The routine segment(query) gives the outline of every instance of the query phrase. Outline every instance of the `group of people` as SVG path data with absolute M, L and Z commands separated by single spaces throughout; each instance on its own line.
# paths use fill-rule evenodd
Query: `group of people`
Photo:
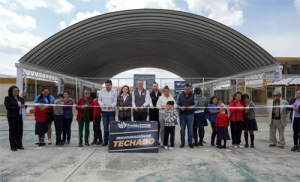
M 149 121 L 153 121 L 158 123 L 158 142 L 160 137 L 158 144 L 166 149 L 174 149 L 175 145 L 175 125 L 180 124 L 181 148 L 185 147 L 186 126 L 187 127 L 188 145 L 191 148 L 203 146 L 205 131 L 204 127 L 208 125 L 207 119 L 210 123 L 212 131 L 210 144 L 219 148 L 226 148 L 226 141 L 230 139 L 228 128 L 230 126 L 232 144 L 234 148 L 250 147 L 254 148 L 254 131 L 258 131 L 254 109 L 254 103 L 250 100 L 249 95 L 236 91 L 227 111 L 224 103 L 215 96 L 211 97 L 209 104 L 205 96 L 203 96 L 200 88 L 195 88 L 193 92 L 189 84 L 184 85 L 183 92 L 179 94 L 175 101 L 170 92 L 169 86 L 165 86 L 162 94 L 157 83 L 153 83 L 152 93 L 145 89 L 142 80 L 137 81 L 137 87 L 131 94 L 129 87 L 124 84 L 119 95 L 112 87 L 112 81 L 108 79 L 105 83 L 105 89 L 101 90 L 98 98 L 96 93 L 89 90 L 84 90 L 84 97 L 78 99 L 76 104 L 79 139 L 79 147 L 83 147 L 83 130 L 85 129 L 84 143 L 86 146 L 95 145 L 100 145 L 104 146 L 108 145 L 109 137 L 109 125 L 111 121 L 115 121 L 116 111 L 118 110 L 118 121 L 131 121 L 131 110 L 133 110 L 133 121 L 146 121 L 148 114 L 147 108 L 149 108 Z M 49 92 L 49 88 L 43 85 L 41 95 L 37 96 L 34 102 L 42 104 L 36 106 L 32 111 L 35 115 L 36 121 L 35 132 L 39 140 L 36 144 L 40 146 L 45 145 L 45 134 L 47 133 L 49 146 L 52 142 L 51 137 L 52 132 L 51 125 L 54 120 L 56 135 L 56 145 L 70 144 L 71 132 L 71 125 L 73 116 L 72 109 L 73 102 L 68 93 L 60 94 L 55 99 Z M 286 115 L 288 110 L 293 111 L 291 115 L 293 131 L 294 131 L 294 145 L 291 151 L 300 151 L 299 147 L 300 143 L 299 133 L 300 129 L 300 90 L 296 90 L 296 98 L 291 100 L 290 104 L 295 106 L 292 108 L 287 108 L 288 102 L 281 99 L 281 95 L 278 91 L 273 93 L 273 99 L 267 103 L 269 115 L 268 123 L 270 130 L 270 147 L 278 146 L 283 149 L 285 144 L 284 130 L 287 125 Z M 8 95 L 5 99 L 4 103 L 7 110 L 7 115 L 9 126 L 9 138 L 12 152 L 18 149 L 24 149 L 22 143 L 24 113 L 25 103 L 22 97 L 19 96 L 19 89 L 15 86 L 11 86 L 8 91 Z M 94 138 L 93 142 L 89 144 L 90 122 L 93 122 Z M 243 129 L 244 131 L 245 144 L 243 147 L 241 140 Z M 277 143 L 276 134 L 277 129 L 279 133 L 279 140 Z M 103 139 L 101 128 L 101 118 L 103 122 Z M 56 106 L 46 104 L 60 104 Z M 250 145 L 249 142 L 249 133 L 250 135 Z M 220 143 L 223 139 L 223 145 Z M 69 105 L 65 107 L 61 105 Z

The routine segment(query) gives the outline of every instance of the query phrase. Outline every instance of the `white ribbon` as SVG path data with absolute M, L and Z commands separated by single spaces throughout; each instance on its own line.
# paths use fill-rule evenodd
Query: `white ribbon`
M 216 107 L 221 109 L 225 108 L 227 109 L 234 108 L 248 109 L 259 108 L 271 108 L 276 107 L 285 108 L 295 107 L 292 105 L 281 105 L 279 106 L 264 106 L 246 107 Z M 25 105 L 30 106 L 51 106 L 56 107 L 54 106 L 67 107 L 81 107 L 85 105 L 68 105 L 54 104 L 50 104 L 32 103 L 25 103 Z M 114 108 L 126 108 L 130 109 L 143 108 L 150 108 L 162 109 L 158 107 L 111 107 Z M 217 108 L 215 107 L 194 107 L 191 109 L 202 108 L 202 109 L 209 108 Z M 91 107 L 97 107 L 106 108 L 110 106 L 104 106 L 106 107 L 100 106 L 88 106 Z M 179 108 L 191 108 L 189 107 L 176 107 Z

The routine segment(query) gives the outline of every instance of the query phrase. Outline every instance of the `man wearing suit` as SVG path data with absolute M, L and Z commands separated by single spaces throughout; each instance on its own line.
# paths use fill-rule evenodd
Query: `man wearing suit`
M 271 144 L 270 143 L 269 147 L 275 147 L 278 143 L 279 148 L 284 149 L 285 142 L 284 133 L 285 128 L 287 125 L 286 114 L 287 116 L 287 108 L 285 107 L 269 107 L 268 110 L 269 116 L 268 120 L 268 124 L 270 129 L 269 137 Z M 274 92 L 273 95 L 273 100 L 270 101 L 266 104 L 269 106 L 275 106 L 288 105 L 288 103 L 286 100 L 282 100 L 281 98 L 281 94 L 278 92 Z M 279 133 L 279 140 L 277 143 L 276 133 L 277 129 Z
M 162 94 L 163 93 L 159 92 L 158 87 L 158 83 L 154 82 L 152 86 L 153 89 L 151 93 L 150 94 L 150 98 L 151 96 L 152 103 L 150 103 L 150 106 L 154 108 L 152 108 L 149 111 L 149 121 L 156 121 L 158 124 L 158 141 L 159 139 L 160 128 L 159 117 L 159 109 L 155 108 L 154 107 L 156 107 L 157 102 L 159 98 Z M 159 146 L 159 141 L 158 144 Z

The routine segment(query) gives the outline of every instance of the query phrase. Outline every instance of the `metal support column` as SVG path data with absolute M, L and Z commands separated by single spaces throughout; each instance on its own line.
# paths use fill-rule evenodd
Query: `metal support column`
M 78 100 L 78 80 L 76 76 L 76 103 Z
M 16 85 L 19 89 L 19 95 L 21 96 L 23 92 L 23 68 L 21 68 L 19 67 L 19 63 L 17 63 L 15 64 L 16 68 L 16 77 L 17 75 L 16 80 Z

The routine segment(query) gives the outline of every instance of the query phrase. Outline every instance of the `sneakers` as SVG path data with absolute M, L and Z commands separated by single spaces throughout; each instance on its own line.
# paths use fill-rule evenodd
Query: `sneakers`
M 204 144 L 207 143 L 204 139 L 203 142 Z
M 246 143 L 244 147 L 247 148 L 250 146 L 247 144 Z
M 97 145 L 101 145 L 103 142 L 104 141 L 101 141 L 97 142 Z
M 244 148 L 244 146 L 240 144 L 237 146 L 240 148 Z
M 217 148 L 222 149 L 222 146 L 220 145 L 218 145 Z
M 93 145 L 97 144 L 97 140 L 96 142 L 95 140 L 90 144 Z
M 203 145 L 204 142 L 200 143 L 199 141 L 198 145 L 200 146 L 204 146 Z
M 164 146 L 164 149 L 167 150 L 168 150 L 168 146 Z
M 234 146 L 232 147 L 237 149 L 239 147 L 236 145 L 232 145 Z
M 251 144 L 250 148 L 251 146 L 251 148 L 255 148 L 254 144 Z
M 39 146 L 45 146 L 45 144 L 46 143 L 43 142 L 39 143 Z
M 189 146 L 192 150 L 194 147 L 194 145 L 193 144 L 189 144 Z
M 90 145 L 87 141 L 85 144 L 86 146 L 90 146 Z
M 180 148 L 184 148 L 185 144 L 181 144 L 180 147 Z
M 41 142 L 38 142 L 34 144 L 38 145 L 41 144 L 39 143 Z
M 79 147 L 83 147 L 82 143 L 79 143 Z
M 223 145 L 222 148 L 226 149 L 226 145 Z
M 48 145 L 51 145 L 52 144 L 52 140 L 50 139 L 48 139 Z
M 69 141 L 68 139 L 66 144 L 70 144 L 70 139 Z
M 160 146 L 163 147 L 164 147 L 163 143 L 160 143 Z
M 297 151 L 299 147 L 297 146 L 293 146 L 291 149 L 291 151 Z
M 173 150 L 175 148 L 173 147 L 169 147 L 169 150 Z
M 212 141 L 211 146 L 215 146 L 215 145 Z

